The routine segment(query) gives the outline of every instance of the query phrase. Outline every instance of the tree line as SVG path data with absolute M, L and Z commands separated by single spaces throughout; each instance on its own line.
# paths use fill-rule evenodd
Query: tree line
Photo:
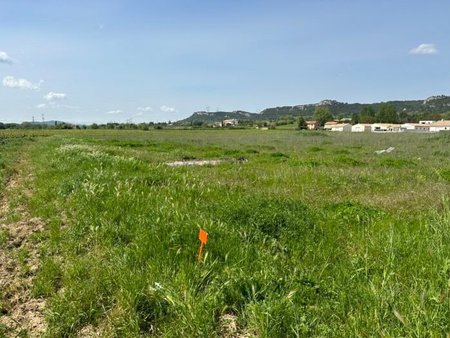
M 390 103 L 385 103 L 380 106 L 379 110 L 375 110 L 372 106 L 364 106 L 360 112 L 352 114 L 351 119 L 351 124 L 355 124 L 362 123 L 366 124 L 379 123 L 389 123 L 393 124 L 408 123 L 415 123 L 421 120 L 431 120 L 450 119 L 450 112 L 442 114 L 436 113 L 432 114 L 428 113 L 420 114 L 413 114 L 403 111 L 398 112 L 396 106 Z M 341 116 L 337 117 L 332 114 L 329 107 L 325 106 L 316 106 L 312 119 L 318 122 L 319 126 L 324 126 L 325 123 L 333 120 L 341 118 Z M 307 124 L 305 118 L 301 116 L 297 120 L 298 125 L 298 129 L 307 129 Z

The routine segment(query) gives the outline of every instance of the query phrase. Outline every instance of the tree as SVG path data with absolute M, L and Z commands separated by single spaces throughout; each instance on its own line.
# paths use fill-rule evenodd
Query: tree
M 377 114 L 377 122 L 386 123 L 398 123 L 399 119 L 395 105 L 387 103 L 385 103 L 381 105 L 380 110 Z
M 402 111 L 398 114 L 398 119 L 400 123 L 412 122 L 410 120 L 410 115 L 404 110 Z
M 303 130 L 307 129 L 307 125 L 306 121 L 303 116 L 300 116 L 297 121 L 297 129 L 299 130 Z
M 358 113 L 353 113 L 351 119 L 351 123 L 354 125 L 360 123 L 360 114 Z
M 333 116 L 331 113 L 329 107 L 319 106 L 317 108 L 316 106 L 313 116 L 313 118 L 318 122 L 319 126 L 323 126 L 326 122 L 333 120 Z
M 360 114 L 359 123 L 374 123 L 376 120 L 376 113 L 374 109 L 370 106 L 364 106 L 361 111 Z

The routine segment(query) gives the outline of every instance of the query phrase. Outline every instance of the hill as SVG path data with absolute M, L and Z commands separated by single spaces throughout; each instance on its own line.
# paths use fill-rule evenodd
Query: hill
M 442 114 L 450 111 L 450 96 L 433 96 L 423 100 L 412 100 L 380 102 L 367 104 L 361 103 L 346 103 L 333 100 L 324 100 L 318 103 L 290 106 L 285 106 L 269 108 L 265 109 L 259 113 L 254 113 L 242 111 L 224 112 L 226 111 L 212 112 L 199 111 L 194 113 L 188 118 L 178 121 L 177 124 L 188 124 L 196 122 L 212 122 L 221 121 L 224 119 L 234 118 L 240 120 L 276 120 L 286 115 L 311 117 L 317 106 L 328 106 L 333 116 L 349 117 L 355 113 L 359 113 L 364 106 L 370 106 L 377 111 L 383 103 L 389 103 L 395 105 L 398 112 L 406 112 L 413 115 L 426 114 Z
M 233 112 L 219 111 L 215 112 L 197 111 L 199 112 L 194 112 L 191 116 L 186 119 L 175 122 L 178 124 L 182 124 L 195 123 L 196 121 L 205 122 L 212 122 L 221 121 L 225 119 L 251 120 L 256 120 L 261 119 L 260 114 L 243 111 L 231 111 Z

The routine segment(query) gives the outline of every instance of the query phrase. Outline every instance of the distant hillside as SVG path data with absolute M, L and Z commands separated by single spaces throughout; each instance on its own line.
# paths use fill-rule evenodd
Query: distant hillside
M 226 119 L 251 120 L 256 120 L 261 119 L 260 114 L 243 111 L 239 111 L 227 112 L 223 111 L 213 112 L 200 111 L 194 113 L 189 117 L 183 120 L 177 121 L 177 124 L 185 124 L 197 121 L 206 122 L 213 122 L 222 121 Z
M 364 106 L 370 106 L 377 111 L 382 103 L 390 103 L 395 105 L 398 112 L 407 112 L 411 114 L 442 114 L 450 111 L 450 96 L 433 96 L 423 100 L 392 101 L 367 104 L 357 103 L 345 103 L 332 100 L 324 100 L 315 104 L 310 104 L 269 108 L 265 109 L 259 113 L 252 113 L 243 111 L 223 112 L 225 111 L 215 112 L 196 112 L 186 119 L 178 121 L 177 124 L 187 124 L 195 122 L 212 122 L 221 121 L 225 119 L 252 120 L 276 120 L 286 115 L 311 117 L 317 106 L 327 106 L 334 116 L 350 117 L 354 113 L 359 113 Z

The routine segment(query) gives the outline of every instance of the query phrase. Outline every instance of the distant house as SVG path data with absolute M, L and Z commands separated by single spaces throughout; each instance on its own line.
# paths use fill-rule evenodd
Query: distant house
M 225 119 L 227 120 L 223 120 L 222 125 L 223 126 L 234 126 L 238 125 L 238 120 L 236 119 Z
M 431 124 L 437 121 L 429 120 L 422 120 L 418 122 L 420 123 L 418 124 Z
M 372 127 L 372 132 L 398 132 L 402 131 L 401 129 L 401 125 L 399 124 L 392 124 L 374 123 L 376 124 L 372 124 L 371 129 Z
M 437 132 L 446 131 L 450 131 L 450 120 L 440 120 L 442 121 L 438 121 L 431 124 L 429 124 L 430 130 L 430 132 Z
M 370 132 L 371 130 L 371 124 L 356 124 L 352 126 L 351 131 L 354 132 Z
M 218 121 L 220 122 L 215 122 L 213 123 L 213 127 L 217 127 L 216 128 L 218 127 L 222 127 L 222 122 Z
M 400 132 L 401 130 L 401 125 L 399 124 L 389 124 L 388 127 L 388 131 L 391 132 Z
M 352 125 L 347 123 L 343 123 L 339 124 L 336 124 L 331 126 L 330 130 L 332 131 L 341 132 L 351 132 L 352 130 Z
M 405 123 L 401 125 L 401 130 L 404 131 L 415 131 L 416 123 Z
M 319 128 L 319 124 L 318 121 L 312 120 L 310 121 L 306 121 L 307 129 L 310 130 L 315 130 Z
M 339 122 L 335 121 L 330 121 L 325 123 L 323 128 L 326 130 L 331 130 L 332 126 L 339 124 Z
M 405 123 L 401 125 L 401 131 L 410 132 L 429 132 L 430 130 L 430 125 L 428 124 L 422 123 Z
M 430 124 L 420 124 L 420 123 L 415 125 L 415 131 L 422 132 L 430 132 Z

